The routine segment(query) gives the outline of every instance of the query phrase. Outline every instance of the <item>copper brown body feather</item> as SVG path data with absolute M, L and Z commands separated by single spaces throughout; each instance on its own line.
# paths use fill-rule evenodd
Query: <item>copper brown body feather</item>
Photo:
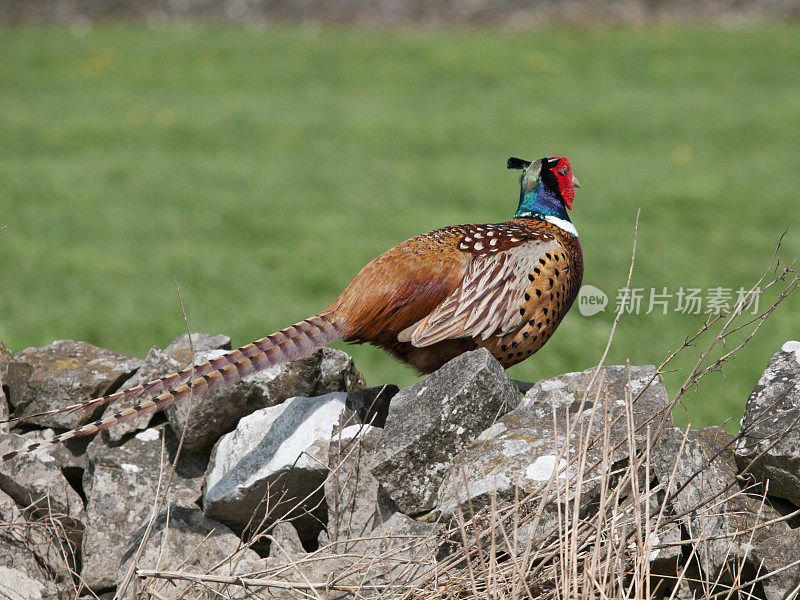
M 481 346 L 488 348 L 505 367 L 516 364 L 540 348 L 554 332 L 576 297 L 583 274 L 583 256 L 578 238 L 541 219 L 515 219 L 506 223 L 448 227 L 415 237 L 386 252 L 366 265 L 327 312 L 336 316 L 339 329 L 346 341 L 376 344 L 423 373 L 429 373 L 460 353 Z

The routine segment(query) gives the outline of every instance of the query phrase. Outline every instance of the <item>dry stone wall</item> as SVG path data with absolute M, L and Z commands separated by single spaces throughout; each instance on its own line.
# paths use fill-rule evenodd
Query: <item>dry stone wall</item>
M 679 573 L 690 573 L 693 580 L 728 581 L 736 564 L 741 576 L 759 577 L 757 598 L 786 599 L 800 584 L 800 567 L 786 568 L 800 553 L 798 450 L 800 446 L 800 342 L 787 342 L 773 357 L 748 400 L 738 437 L 717 428 L 689 431 L 673 427 L 668 396 L 653 366 L 610 366 L 538 381 L 523 394 L 486 349 L 463 354 L 404 391 L 389 385 L 368 388 L 347 353 L 325 348 L 306 358 L 247 378 L 240 384 L 196 402 L 194 410 L 140 421 L 122 433 L 102 434 L 80 444 L 44 449 L 0 464 L 0 586 L 12 581 L 11 599 L 74 599 L 84 585 L 98 595 L 118 591 L 131 567 L 214 574 L 217 578 L 262 575 L 274 583 L 271 597 L 296 597 L 286 586 L 335 581 L 338 586 L 427 585 L 459 547 L 479 546 L 476 532 L 487 525 L 500 528 L 498 506 L 525 506 L 536 519 L 519 518 L 512 535 L 498 535 L 493 551 L 508 558 L 528 548 L 544 547 L 559 535 L 561 515 L 574 508 L 591 520 L 617 478 L 634 477 L 615 501 L 620 515 L 651 489 L 645 513 L 657 535 L 647 559 L 667 590 Z M 88 394 L 107 392 L 187 364 L 186 338 L 139 360 L 79 342 L 63 341 L 6 356 L 8 402 L 0 398 L 0 413 L 26 414 L 84 400 Z M 38 419 L 0 434 L 0 455 L 84 420 L 73 413 L 66 419 Z M 193 334 L 201 349 L 195 360 L 220 352 L 229 345 L 228 337 Z M 176 456 L 181 434 L 185 442 L 157 514 L 152 512 Z M 191 582 L 175 580 L 156 597 L 173 597 Z M 647 457 L 647 467 L 635 466 L 642 455 Z M 121 597 L 134 598 L 134 587 Z

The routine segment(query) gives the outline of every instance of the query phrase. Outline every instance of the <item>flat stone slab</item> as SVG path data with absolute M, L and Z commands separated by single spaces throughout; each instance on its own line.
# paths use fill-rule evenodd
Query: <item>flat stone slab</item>
M 236 531 L 242 531 L 252 521 L 258 525 L 268 505 L 273 519 L 292 519 L 302 539 L 315 539 L 322 526 L 324 490 L 323 485 L 328 473 L 328 452 L 333 428 L 351 413 L 347 407 L 347 393 L 337 392 L 313 398 L 292 398 L 277 406 L 262 409 L 242 418 L 234 431 L 222 437 L 212 453 L 206 477 L 204 503 L 204 514 L 227 524 Z
M 53 591 L 48 592 L 48 586 L 44 583 L 34 579 L 29 576 L 25 572 L 0 565 L 0 595 L 6 600 L 53 600 L 57 597 Z
M 472 441 L 498 418 L 519 404 L 520 396 L 516 386 L 493 356 L 484 348 L 458 356 L 421 381 L 397 393 L 391 401 L 385 427 L 375 449 L 370 469 L 400 512 L 410 515 L 420 514 L 434 509 L 438 487 L 449 473 L 453 461 L 462 447 Z
M 71 586 L 71 578 L 70 571 L 61 553 L 63 546 L 54 539 L 45 523 L 34 524 L 25 520 L 12 498 L 0 491 L 0 568 L 13 570 L 38 583 L 43 600 L 58 598 L 59 587 Z M 10 593 L 19 592 L 17 588 L 9 589 L 10 582 L 18 577 L 6 572 L 7 580 L 0 573 L 0 597 L 6 599 Z
M 10 393 L 9 401 L 17 416 L 31 415 L 60 408 L 105 395 L 114 391 L 138 369 L 142 366 L 143 361 L 84 342 L 59 339 L 44 347 L 26 349 L 14 356 L 7 366 L 7 382 Z M 59 429 L 72 429 L 96 419 L 97 411 L 81 410 L 28 419 L 28 423 Z
M 18 456 L 10 461 L 0 463 L 0 489 L 13 499 L 20 506 L 25 508 L 25 518 L 30 521 L 48 520 L 50 514 L 58 515 L 68 539 L 76 548 L 80 547 L 81 539 L 86 522 L 86 515 L 82 499 L 66 479 L 57 460 L 53 455 L 54 449 L 47 448 Z M 13 433 L 0 434 L 0 455 L 26 447 L 31 441 L 31 435 L 21 435 Z M 37 434 L 35 438 L 46 437 Z

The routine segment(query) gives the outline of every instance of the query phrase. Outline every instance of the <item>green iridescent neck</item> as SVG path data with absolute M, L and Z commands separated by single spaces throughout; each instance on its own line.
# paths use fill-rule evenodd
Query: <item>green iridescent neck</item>
M 566 221 L 570 221 L 565 205 L 548 187 L 543 185 L 540 179 L 538 180 L 532 190 L 526 193 L 521 189 L 520 194 L 519 205 L 514 218 L 535 216 L 552 217 Z

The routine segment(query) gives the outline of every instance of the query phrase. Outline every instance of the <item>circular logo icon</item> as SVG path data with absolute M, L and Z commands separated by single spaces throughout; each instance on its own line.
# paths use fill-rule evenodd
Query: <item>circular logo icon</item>
M 589 317 L 605 310 L 608 303 L 608 297 L 602 290 L 592 285 L 587 284 L 582 286 L 579 292 L 577 300 L 579 312 L 584 316 Z

